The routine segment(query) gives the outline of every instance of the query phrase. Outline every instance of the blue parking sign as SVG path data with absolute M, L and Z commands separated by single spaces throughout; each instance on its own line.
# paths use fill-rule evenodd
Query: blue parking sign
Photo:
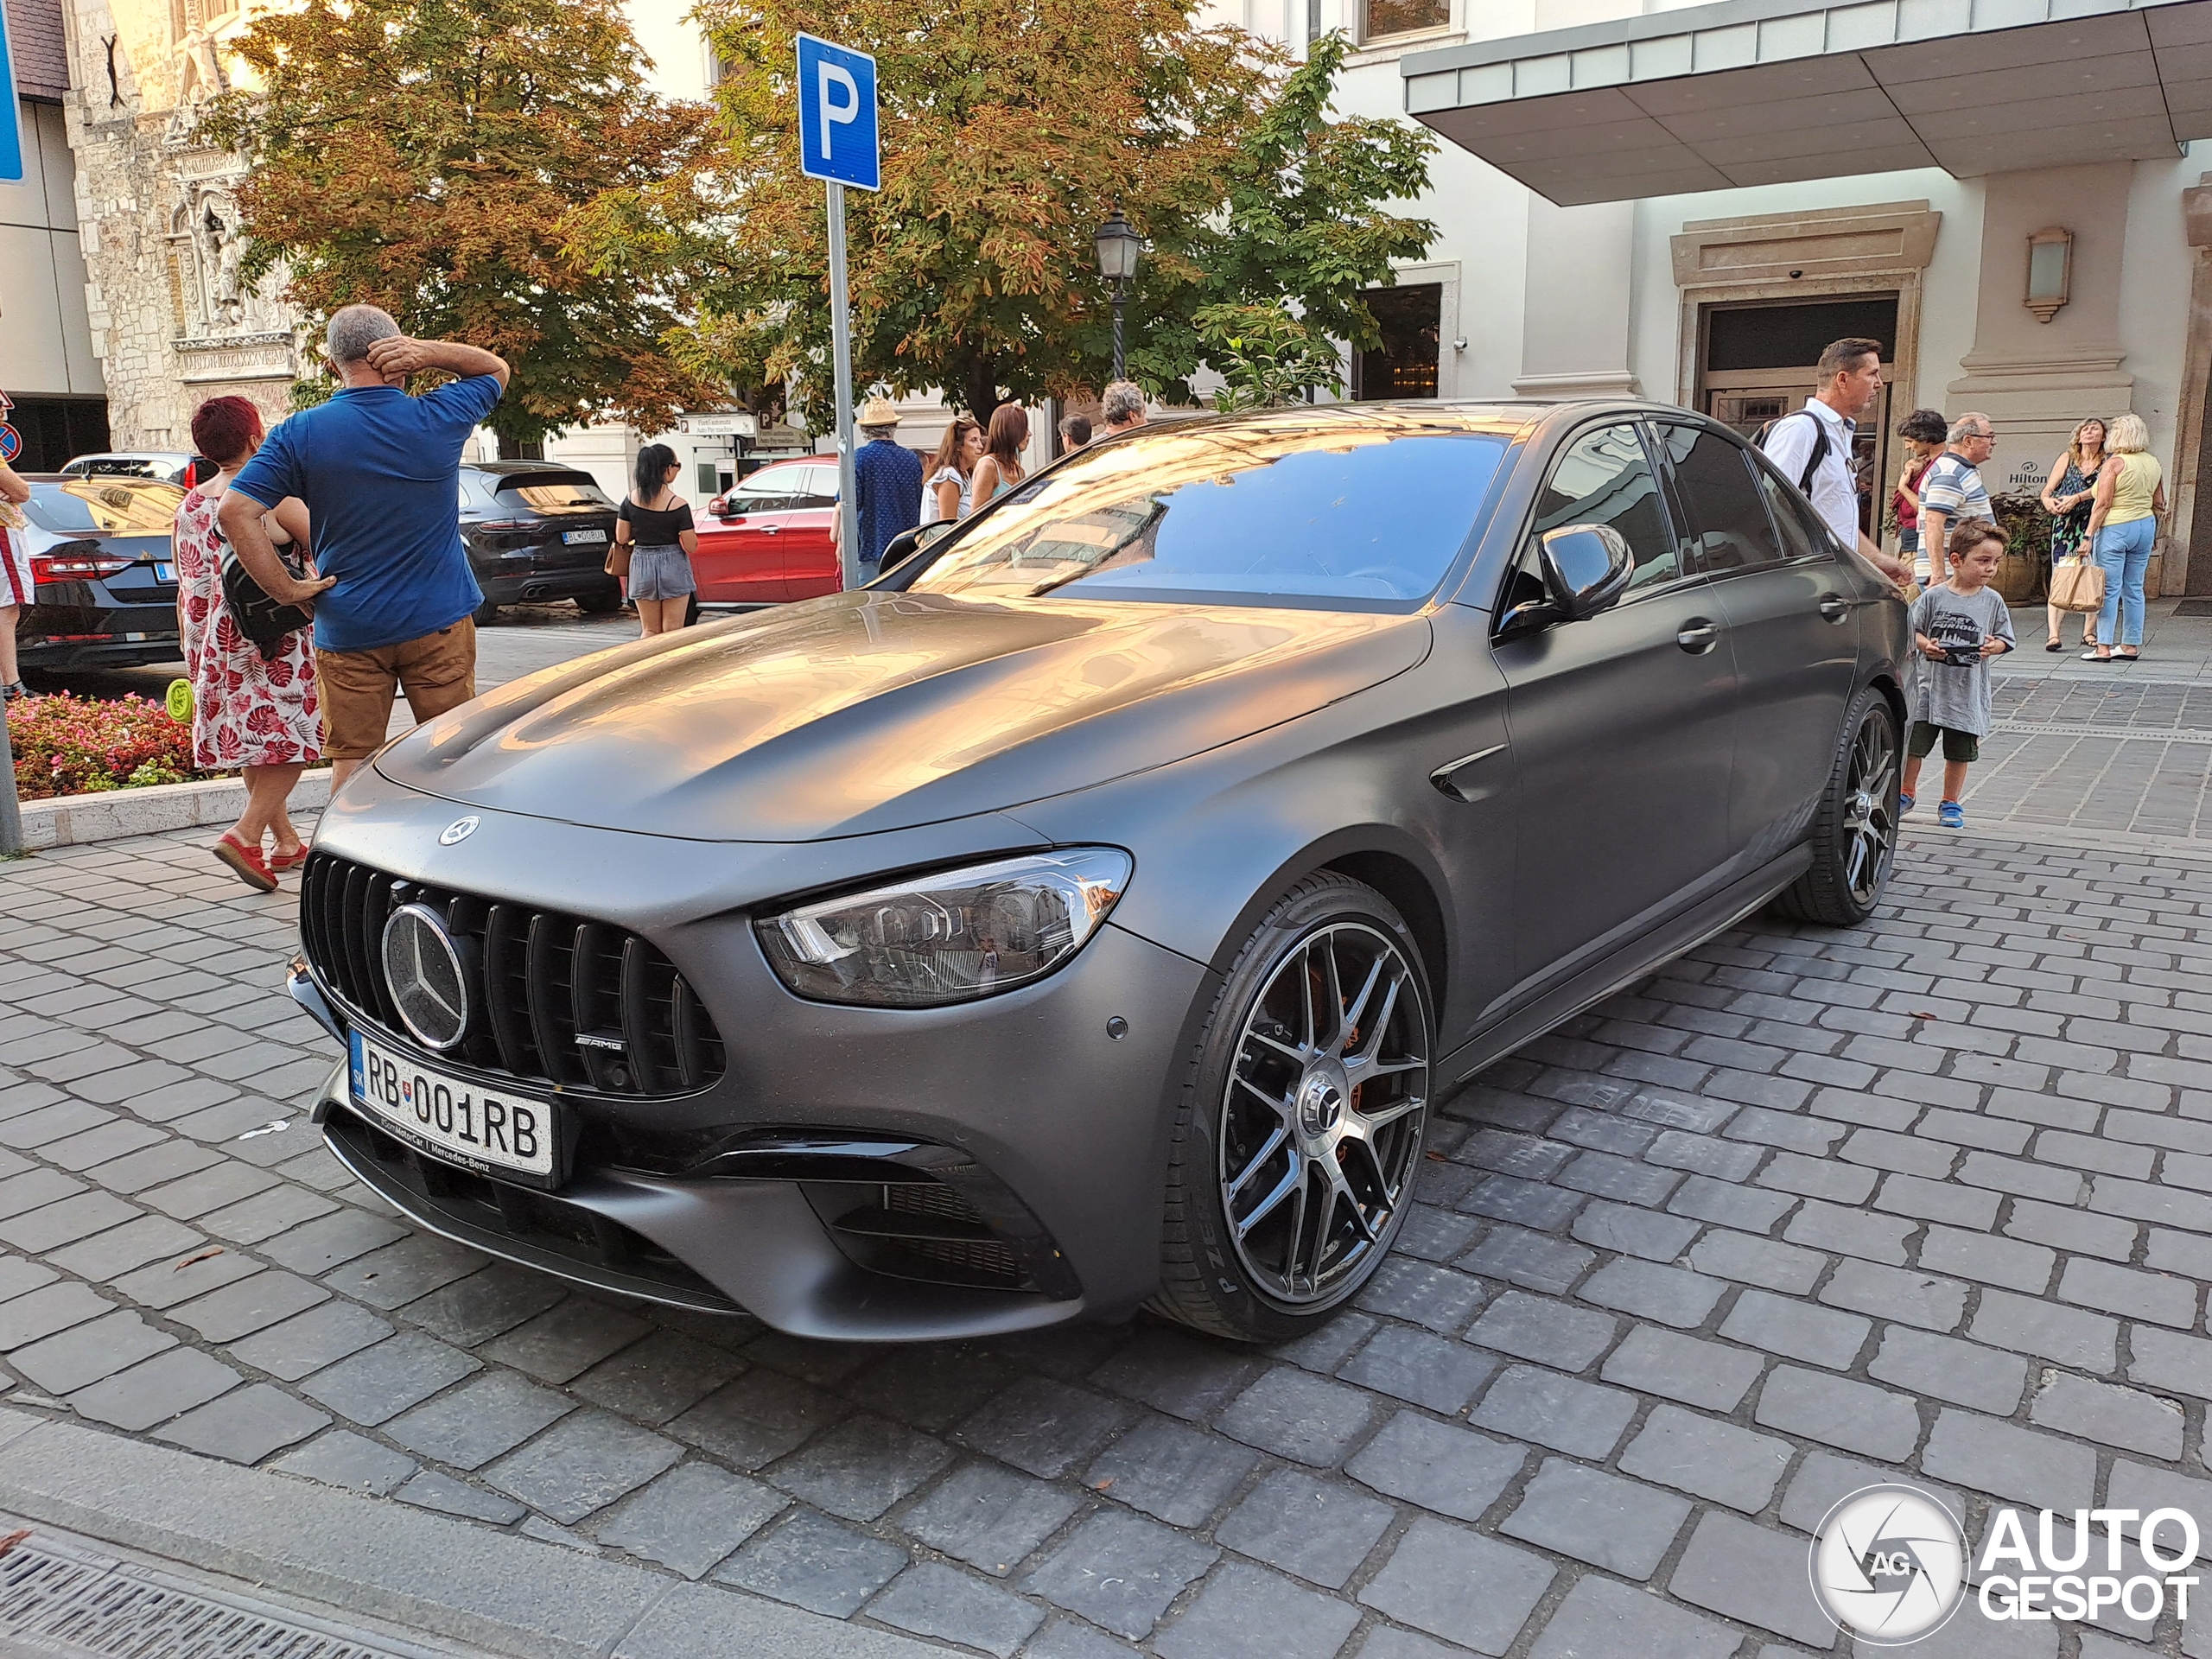
M 807 175 L 871 191 L 880 188 L 875 62 L 873 57 L 802 33 L 797 35 L 802 170 Z
M 22 181 L 25 175 L 19 121 L 19 107 L 12 71 L 5 6 L 0 4 L 0 181 Z

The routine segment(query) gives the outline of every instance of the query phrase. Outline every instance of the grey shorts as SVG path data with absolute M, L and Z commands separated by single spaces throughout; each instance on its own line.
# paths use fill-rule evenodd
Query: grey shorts
M 679 546 L 647 547 L 640 545 L 633 550 L 628 581 L 627 594 L 632 600 L 673 600 L 695 594 L 696 584 L 690 558 Z

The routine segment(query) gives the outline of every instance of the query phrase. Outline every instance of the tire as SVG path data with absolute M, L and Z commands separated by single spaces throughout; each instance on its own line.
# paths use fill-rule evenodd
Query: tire
M 585 615 L 600 615 L 612 613 L 622 608 L 623 596 L 619 590 L 610 592 L 575 595 L 573 601 L 579 612 Z
M 1319 1326 L 1356 1294 L 1383 1262 L 1404 1219 L 1420 1161 L 1434 1048 L 1433 1005 L 1418 946 L 1397 911 L 1376 890 L 1341 874 L 1325 871 L 1300 880 L 1275 904 L 1243 945 L 1218 993 L 1189 1060 L 1170 1150 L 1157 1313 L 1211 1334 L 1258 1344 L 1288 1340 Z
M 1897 836 L 1901 742 L 1895 709 L 1879 690 L 1868 687 L 1855 699 L 1843 724 L 1831 775 L 1816 811 L 1810 839 L 1812 868 L 1773 902 L 1776 912 L 1788 920 L 1836 927 L 1857 927 L 1873 913 L 1893 863 Z
M 486 599 L 472 613 L 472 620 L 478 627 L 488 626 L 494 623 L 501 607 L 497 602 Z

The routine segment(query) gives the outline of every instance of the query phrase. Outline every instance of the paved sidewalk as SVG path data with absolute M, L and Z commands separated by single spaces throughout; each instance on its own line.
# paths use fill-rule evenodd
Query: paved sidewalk
M 2212 864 L 1988 840 L 1916 833 L 1881 918 L 1848 934 L 1751 923 L 1491 1071 L 1443 1106 L 1402 1254 L 1351 1312 L 1291 1348 L 1243 1352 L 1145 1320 L 933 1349 L 833 1346 L 582 1292 L 410 1230 L 307 1140 L 299 1105 L 336 1056 L 278 990 L 294 898 L 248 893 L 185 837 L 78 847 L 0 870 L 0 1403 L 42 1424 L 0 1450 L 0 1480 L 64 1433 L 197 1454 L 287 1491 L 377 1494 L 376 1514 L 571 1546 L 575 1580 L 543 1585 L 552 1604 L 619 1565 L 993 1656 L 1424 1659 L 1466 1650 L 1546 1659 L 1764 1659 L 1844 1649 L 1808 1597 L 1805 1531 L 1845 1491 L 1902 1472 L 1956 1498 L 1975 1532 L 1993 1501 L 2058 1508 L 2186 1506 L 2212 1528 L 2203 1440 L 2212 1359 L 2201 1293 L 2212 1271 L 2212 946 L 2200 936 Z M 2132 1650 L 2212 1655 L 2212 1619 L 2184 1644 L 2176 1624 L 1987 1625 L 1968 1612 L 1916 1654 L 2118 1657 Z M 158 1483 L 173 1510 L 194 1489 L 181 1476 Z
M 2067 618 L 2062 630 L 2069 649 L 2056 654 L 2045 652 L 2046 623 L 2042 607 L 2014 607 L 2013 619 L 2020 649 L 1993 664 L 1998 725 L 1982 744 L 1983 760 L 1972 770 L 1965 803 L 1972 823 L 2013 825 L 2050 824 L 2094 833 L 2129 832 L 2212 848 L 2212 813 L 2206 810 L 2206 792 L 2212 785 L 2212 618 L 2178 617 L 2175 600 L 2150 605 L 2141 663 L 2118 665 L 2079 660 L 2080 619 Z

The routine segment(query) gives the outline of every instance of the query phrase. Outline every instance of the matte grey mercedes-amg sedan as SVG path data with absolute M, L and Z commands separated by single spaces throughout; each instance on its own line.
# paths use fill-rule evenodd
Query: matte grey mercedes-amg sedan
M 1217 1334 L 1278 1341 L 1327 1318 L 1376 1271 L 1405 1221 L 1430 1105 L 1500 1056 L 1765 903 L 1830 925 L 1862 920 L 1880 897 L 1896 835 L 1904 613 L 1894 594 L 1734 432 L 1678 408 L 1596 404 L 1322 406 L 1151 429 L 1046 469 L 864 590 L 637 642 L 511 683 L 401 738 L 358 773 L 324 817 L 305 875 L 294 992 L 349 1048 L 315 1109 L 330 1146 L 359 1178 L 429 1229 L 578 1281 L 704 1309 L 741 1309 L 804 1336 L 874 1340 L 958 1338 L 1153 1307 Z

